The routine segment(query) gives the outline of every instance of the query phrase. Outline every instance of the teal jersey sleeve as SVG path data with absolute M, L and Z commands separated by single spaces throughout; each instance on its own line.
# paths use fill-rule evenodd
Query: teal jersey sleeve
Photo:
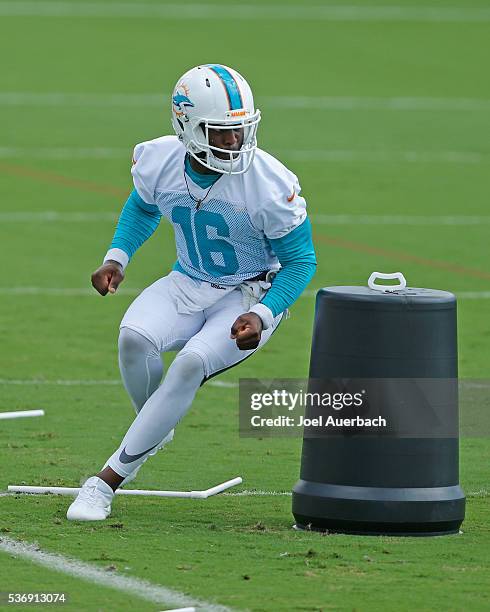
M 271 287 L 261 302 L 270 309 L 275 317 L 295 302 L 312 278 L 315 272 L 317 263 L 312 239 L 311 224 L 307 216 L 303 223 L 281 238 L 268 240 L 282 267 L 274 279 Z
M 134 189 L 131 193 L 121 212 L 110 248 L 117 248 L 123 250 L 127 254 L 130 259 L 136 251 L 154 232 L 158 226 L 162 215 L 157 206 L 145 203 L 136 190 Z

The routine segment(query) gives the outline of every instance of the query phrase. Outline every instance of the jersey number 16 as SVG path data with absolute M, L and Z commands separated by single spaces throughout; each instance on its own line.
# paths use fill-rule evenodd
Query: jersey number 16
M 233 246 L 223 238 L 229 237 L 230 233 L 229 227 L 221 214 L 209 211 L 197 211 L 192 218 L 191 208 L 181 206 L 177 206 L 172 209 L 171 217 L 173 222 L 181 227 L 187 247 L 189 258 L 194 268 L 203 270 L 214 277 L 226 276 L 235 274 L 240 266 Z M 222 238 L 208 238 L 208 227 L 215 228 L 216 234 Z M 216 263 L 212 256 L 221 255 L 223 263 Z

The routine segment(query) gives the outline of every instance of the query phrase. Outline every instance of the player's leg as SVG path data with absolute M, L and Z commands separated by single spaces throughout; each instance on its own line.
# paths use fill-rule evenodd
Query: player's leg
M 130 397 L 137 415 L 148 399 L 158 387 L 163 375 L 163 363 L 160 353 L 155 344 L 140 333 L 128 327 L 121 327 L 118 344 L 119 352 L 119 366 L 124 386 Z M 155 453 L 173 440 L 174 430 L 171 430 L 168 435 L 164 438 L 151 454 Z M 136 478 L 139 467 L 120 484 L 124 486 Z M 108 466 L 106 461 L 102 469 Z
M 136 408 L 152 390 L 156 384 L 157 390 L 162 371 L 154 362 L 157 354 L 160 360 L 160 352 L 178 349 L 201 328 L 204 322 L 204 316 L 202 312 L 189 315 L 178 313 L 172 297 L 170 284 L 165 276 L 144 291 L 131 305 L 121 323 L 121 328 L 128 331 L 123 333 L 124 340 L 123 373 L 125 385 Z M 67 518 L 73 520 L 102 520 L 110 514 L 113 489 L 103 480 L 96 476 L 87 480 L 76 499 L 67 511 Z M 172 427 L 154 441 L 152 448 L 158 448 L 169 434 Z M 122 481 L 123 477 L 130 474 L 131 470 L 123 470 L 121 474 L 114 472 L 115 477 Z M 139 463 L 133 467 L 139 467 L 150 453 L 146 453 Z M 147 427 L 152 430 L 152 421 L 145 421 Z M 131 359 L 125 350 L 129 348 L 133 353 Z M 143 372 L 142 382 L 138 380 L 138 373 Z M 131 329 L 131 347 L 128 347 Z M 145 370 L 151 367 L 151 371 L 145 374 Z
M 123 382 L 137 413 L 158 387 L 162 378 L 164 369 L 161 353 L 180 349 L 187 341 L 204 323 L 204 314 L 185 315 L 178 312 L 173 295 L 175 287 L 174 273 L 157 281 L 142 292 L 130 306 L 121 323 L 119 341 L 119 363 Z M 170 430 L 160 441 L 151 454 L 155 454 L 157 450 L 173 439 L 173 430 Z M 136 469 L 124 481 L 124 485 L 133 480 L 136 474 Z M 180 282 L 186 282 L 184 277 Z
M 197 332 L 204 323 L 204 316 L 200 313 L 185 315 L 178 313 L 172 294 L 175 286 L 169 275 L 158 280 L 140 294 L 129 307 L 120 325 L 119 348 L 119 363 L 122 380 L 137 413 L 141 410 L 142 406 L 158 387 L 162 378 L 164 370 L 161 353 L 182 348 L 190 337 Z
M 246 351 L 239 350 L 235 341 L 230 338 L 230 328 L 238 316 L 243 313 L 242 295 L 240 289 L 229 293 L 213 306 L 205 310 L 206 321 L 200 330 L 186 344 L 176 357 L 160 386 L 147 401 L 128 431 L 121 445 L 108 461 L 108 465 L 117 474 L 125 477 L 140 466 L 162 438 L 181 420 L 191 405 L 196 393 L 204 380 L 240 362 L 261 348 L 269 339 L 281 320 L 282 315 L 277 316 L 272 327 L 262 333 L 261 341 L 258 348 Z M 113 479 L 110 484 L 119 484 Z
M 230 338 L 230 330 L 237 317 L 244 312 L 242 294 L 239 288 L 225 296 L 222 300 L 205 311 L 206 321 L 201 330 L 188 341 L 181 353 L 192 351 L 202 356 L 205 366 L 205 381 L 238 364 L 252 355 L 259 350 L 267 343 L 282 321 L 283 312 L 275 318 L 272 326 L 262 332 L 260 342 L 257 348 L 249 350 L 239 350 L 235 340 Z
M 107 464 L 114 472 L 122 477 L 128 476 L 140 466 L 158 445 L 174 428 L 188 410 L 205 376 L 205 367 L 201 356 L 191 351 L 180 352 L 170 366 L 162 383 L 147 401 L 130 427 L 117 451 L 109 459 Z M 111 483 L 117 485 L 117 481 L 111 479 Z
M 137 413 L 159 385 L 163 375 L 163 363 L 160 352 L 154 344 L 139 332 L 127 327 L 121 327 L 119 336 L 118 347 L 119 365 L 122 381 L 127 392 Z

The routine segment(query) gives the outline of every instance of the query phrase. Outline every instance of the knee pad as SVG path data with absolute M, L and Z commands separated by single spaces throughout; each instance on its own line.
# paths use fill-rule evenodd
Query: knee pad
M 201 356 L 197 353 L 193 351 L 185 351 L 185 347 L 175 358 L 172 364 L 172 368 L 178 369 L 180 376 L 182 376 L 184 380 L 188 378 L 191 379 L 195 377 L 200 377 L 201 381 L 205 376 L 205 365 Z
M 118 342 L 119 355 L 125 363 L 141 358 L 141 356 L 159 358 L 160 354 L 158 350 L 153 343 L 141 334 L 131 328 L 123 327 L 120 331 Z

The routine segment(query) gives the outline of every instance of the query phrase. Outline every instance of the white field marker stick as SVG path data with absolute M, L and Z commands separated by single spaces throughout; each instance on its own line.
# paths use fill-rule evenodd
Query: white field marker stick
M 201 491 L 202 497 L 205 498 L 218 494 L 232 487 L 242 483 L 242 477 L 237 477 L 227 481 L 210 488 L 204 491 Z
M 9 419 L 24 418 L 29 417 L 44 416 L 44 410 L 28 410 L 24 411 L 18 411 L 4 412 L 0 412 L 0 419 Z
M 172 491 L 117 489 L 115 495 L 143 496 L 164 497 L 185 498 L 204 499 L 222 492 L 232 487 L 242 483 L 242 478 L 238 477 L 217 485 L 209 489 L 200 491 Z M 49 493 L 63 495 L 77 495 L 81 488 L 29 486 L 9 485 L 8 492 L 19 493 L 42 494 Z

